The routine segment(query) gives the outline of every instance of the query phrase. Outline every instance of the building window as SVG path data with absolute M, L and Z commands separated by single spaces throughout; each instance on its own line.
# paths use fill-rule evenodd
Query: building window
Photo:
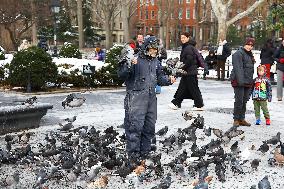
M 142 18 L 143 14 L 142 9 L 140 9 L 140 19 L 144 19 Z
M 186 32 L 190 32 L 190 26 L 185 26 L 185 30 Z
M 186 3 L 189 4 L 190 2 L 190 0 L 186 0 Z
M 153 9 L 151 12 L 151 19 L 154 19 L 155 15 L 155 11 Z
M 182 15 L 183 11 L 182 9 L 179 10 L 179 14 L 178 18 L 181 19 L 182 19 Z
M 145 29 L 145 33 L 148 33 L 149 29 L 146 25 Z
M 155 0 L 151 0 L 151 4 L 154 5 L 155 5 Z
M 148 19 L 148 10 L 146 8 L 145 15 L 145 19 Z
M 190 10 L 188 9 L 186 9 L 186 19 L 190 19 Z
M 120 23 L 120 25 L 119 29 L 122 29 L 122 23 Z

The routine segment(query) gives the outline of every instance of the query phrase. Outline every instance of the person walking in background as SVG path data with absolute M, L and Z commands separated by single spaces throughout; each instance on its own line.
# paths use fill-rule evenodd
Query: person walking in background
M 158 59 L 160 63 L 161 68 L 162 66 L 162 61 L 167 59 L 167 52 L 165 48 L 164 47 L 162 39 L 160 39 L 159 42 L 159 52 Z M 160 94 L 161 92 L 161 87 L 162 86 L 158 85 L 156 87 L 156 94 Z
M 262 109 L 264 116 L 266 120 L 266 125 L 270 125 L 271 124 L 270 120 L 270 116 L 269 111 L 267 105 L 267 99 L 269 103 L 270 101 L 271 103 L 272 95 L 272 90 L 271 86 L 270 81 L 271 80 L 266 77 L 266 66 L 264 65 L 260 65 L 257 69 L 257 76 L 254 81 L 254 84 L 252 96 L 254 106 L 256 121 L 256 125 L 260 125 L 261 124 L 260 113 L 260 108 Z
M 225 64 L 227 59 L 231 54 L 231 50 L 226 40 L 220 39 L 219 44 L 217 51 L 217 69 L 216 67 L 217 74 L 217 80 L 219 80 L 224 81 L 225 75 Z
M 206 66 L 207 64 L 208 70 L 216 69 L 214 68 L 216 68 L 217 60 L 217 56 L 216 56 L 214 51 L 212 48 L 210 51 L 209 49 L 209 54 L 206 56 L 205 61 Z M 203 78 L 205 81 L 206 77 L 206 76 L 208 73 L 207 74 L 205 70 L 203 74 Z
M 196 42 L 191 39 L 190 33 L 186 32 L 185 32 L 181 34 L 181 36 L 182 50 L 180 56 L 180 61 L 184 63 L 185 65 L 183 69 L 188 73 L 182 76 L 177 90 L 174 96 L 174 98 L 171 102 L 173 103 L 169 104 L 170 109 L 176 110 L 181 107 L 181 104 L 184 99 L 190 99 L 194 100 L 194 108 L 191 110 L 199 111 L 203 111 L 203 99 L 200 90 L 198 86 L 198 79 L 197 77 L 198 73 L 197 69 L 198 67 L 195 52 L 194 54 Z
M 282 101 L 283 95 L 283 80 L 284 64 L 284 38 L 282 38 L 282 43 L 278 49 L 276 51 L 274 55 L 275 60 L 276 58 L 277 63 L 276 67 L 277 71 L 277 97 L 278 101 Z
M 253 76 L 254 72 L 254 65 L 255 61 L 253 55 L 251 51 L 253 48 L 255 40 L 252 38 L 247 38 L 244 47 L 240 47 L 233 55 L 232 57 L 232 61 L 233 69 L 231 73 L 230 78 L 232 86 L 234 89 L 234 99 L 235 97 L 234 108 L 233 118 L 234 120 L 233 125 L 236 126 L 250 126 L 252 125 L 245 120 L 246 106 L 248 100 L 249 100 L 252 88 L 254 84 Z
M 274 60 L 273 56 L 275 52 L 275 48 L 273 46 L 273 41 L 270 39 L 268 39 L 264 45 L 261 50 L 260 57 L 261 61 L 261 65 L 264 65 L 266 68 L 266 75 L 268 79 L 272 78 L 270 76 L 270 70 L 271 66 L 274 62 Z

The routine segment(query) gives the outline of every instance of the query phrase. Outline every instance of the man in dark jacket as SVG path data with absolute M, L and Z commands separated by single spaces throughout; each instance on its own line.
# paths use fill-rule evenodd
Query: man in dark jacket
M 205 61 L 206 66 L 208 67 L 208 71 L 206 72 L 205 70 L 203 74 L 203 79 L 206 79 L 206 75 L 209 74 L 209 70 L 214 69 L 217 63 L 217 56 L 216 56 L 214 51 L 212 48 L 209 52 L 208 56 L 206 56 Z
M 126 148 L 131 166 L 139 163 L 139 160 L 144 159 L 151 150 L 151 141 L 155 134 L 155 125 L 157 117 L 157 100 L 155 91 L 155 87 L 157 83 L 157 79 L 160 85 L 169 85 L 175 82 L 175 78 L 171 76 L 169 77 L 164 75 L 157 59 L 158 51 L 158 43 L 155 37 L 151 36 L 146 38 L 142 46 L 137 59 L 132 60 L 132 65 L 122 62 L 119 67 L 118 74 L 121 79 L 125 80 L 127 94 L 124 101 L 125 115 L 124 123 L 127 142 L 126 144 Z
M 276 68 L 277 70 L 277 97 L 278 101 L 282 101 L 283 95 L 283 80 L 284 64 L 284 37 L 282 40 L 282 44 L 280 46 L 276 51 L 274 55 L 275 58 L 277 62 Z
M 252 125 L 245 120 L 246 104 L 250 97 L 251 92 L 253 84 L 254 84 L 253 76 L 254 72 L 254 65 L 255 61 L 253 55 L 251 51 L 253 47 L 254 43 L 254 39 L 252 38 L 247 38 L 244 47 L 242 47 L 233 54 L 232 59 L 233 69 L 230 77 L 232 85 L 234 89 L 235 98 L 234 107 L 234 112 L 233 116 L 234 120 L 233 126 L 250 126 Z
M 271 66 L 274 62 L 274 58 L 273 57 L 275 50 L 274 46 L 273 48 L 273 43 L 271 39 L 268 39 L 265 44 L 261 50 L 260 56 L 261 62 L 261 64 L 265 66 L 266 68 L 266 76 L 269 80 L 270 78 L 270 70 Z
M 198 86 L 198 77 L 197 79 L 198 72 L 197 67 L 198 69 L 197 60 L 197 55 L 194 53 L 195 49 L 196 42 L 192 40 L 191 35 L 187 32 L 185 32 L 181 34 L 182 49 L 180 56 L 180 60 L 185 65 L 183 69 L 185 70 L 186 74 L 182 76 L 177 90 L 174 96 L 174 99 L 170 102 L 172 102 L 169 106 L 171 109 L 176 110 L 181 107 L 181 104 L 184 99 L 193 99 L 194 101 L 194 105 L 195 107 L 191 110 L 199 111 L 203 111 L 203 99 L 200 90 Z
M 138 34 L 137 37 L 135 47 L 136 47 L 134 51 L 135 51 L 135 54 L 138 54 L 141 49 L 142 45 L 143 45 L 144 37 L 142 34 Z
M 217 69 L 216 67 L 217 75 L 217 80 L 219 80 L 224 81 L 225 75 L 225 64 L 227 59 L 231 54 L 231 49 L 230 49 L 228 44 L 226 40 L 222 40 L 222 38 L 219 43 L 219 46 L 217 50 Z M 221 79 L 220 77 L 221 74 Z

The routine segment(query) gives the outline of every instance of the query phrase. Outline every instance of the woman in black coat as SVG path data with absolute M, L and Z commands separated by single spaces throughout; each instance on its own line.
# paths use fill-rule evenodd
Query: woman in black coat
M 198 86 L 198 81 L 197 77 L 198 73 L 197 69 L 198 67 L 194 50 L 196 43 L 195 41 L 191 40 L 191 35 L 187 32 L 185 32 L 181 34 L 182 49 L 180 56 L 180 61 L 184 63 L 185 65 L 183 69 L 188 73 L 183 76 L 182 76 L 177 90 L 174 96 L 174 99 L 170 102 L 173 102 L 168 106 L 171 108 L 175 110 L 181 107 L 181 104 L 184 99 L 190 99 L 194 100 L 194 106 L 196 106 L 192 109 L 195 110 L 202 111 L 204 106 L 202 96 L 200 90 Z

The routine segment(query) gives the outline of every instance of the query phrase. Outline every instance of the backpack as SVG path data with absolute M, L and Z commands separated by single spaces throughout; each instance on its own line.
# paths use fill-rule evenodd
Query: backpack
M 203 57 L 195 47 L 194 50 L 195 51 L 193 51 L 196 57 L 196 60 L 198 67 L 205 68 L 206 68 L 206 66 L 205 61 Z

